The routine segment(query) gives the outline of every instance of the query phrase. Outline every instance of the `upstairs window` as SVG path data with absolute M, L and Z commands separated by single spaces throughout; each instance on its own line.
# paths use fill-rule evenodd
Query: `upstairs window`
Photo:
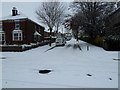
M 22 34 L 22 30 L 13 30 L 13 41 L 22 41 L 23 39 L 22 35 L 23 36 Z
M 19 20 L 16 20 L 15 23 L 15 29 L 20 29 L 20 24 Z
M 0 22 L 0 31 L 2 31 L 2 22 Z

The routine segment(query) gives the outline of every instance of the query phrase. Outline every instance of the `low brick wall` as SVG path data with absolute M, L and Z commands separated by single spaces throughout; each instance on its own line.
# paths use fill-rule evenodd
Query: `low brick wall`
M 13 45 L 9 46 L 0 46 L 0 51 L 5 52 L 9 51 L 10 52 L 20 52 L 28 50 L 39 47 L 40 46 L 48 45 L 50 43 L 48 42 L 43 42 L 45 43 L 41 43 L 36 45 L 28 46 L 23 46 L 25 47 L 18 45 L 20 46 L 11 46 Z
M 22 50 L 22 46 L 1 46 L 3 47 L 0 46 L 2 51 L 17 51 L 21 52 Z

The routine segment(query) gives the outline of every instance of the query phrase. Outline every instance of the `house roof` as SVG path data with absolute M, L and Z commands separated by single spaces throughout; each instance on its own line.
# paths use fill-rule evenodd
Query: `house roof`
M 2 20 L 15 20 L 20 19 L 24 19 L 28 18 L 28 17 L 21 13 L 22 14 L 19 14 L 15 16 L 9 15 L 5 17 L 2 18 Z
M 5 17 L 0 18 L 3 20 L 0 20 L 0 21 L 9 20 L 16 20 L 27 19 L 41 26 L 44 27 L 43 23 L 42 26 L 41 23 L 40 23 L 35 20 L 33 20 L 29 18 L 21 12 L 20 13 L 14 16 L 10 15 L 9 15 Z

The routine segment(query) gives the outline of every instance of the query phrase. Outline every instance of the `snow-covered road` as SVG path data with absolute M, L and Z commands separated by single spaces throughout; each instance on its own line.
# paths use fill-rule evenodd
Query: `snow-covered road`
M 47 46 L 45 46 L 23 52 L 4 52 L 2 53 L 3 57 L 6 57 L 6 59 L 2 59 L 2 72 L 3 78 L 2 76 L 3 83 L 2 81 L 3 88 L 117 88 L 118 86 L 118 61 L 114 60 L 112 60 L 118 58 L 118 52 L 116 52 L 106 51 L 99 47 L 94 46 L 86 43 L 82 41 L 77 42 L 73 39 L 67 43 L 66 46 L 62 47 L 57 47 L 53 49 L 46 52 L 45 51 L 51 47 Z M 53 71 L 47 74 L 42 74 L 38 73 L 38 71 L 44 69 L 49 69 Z M 79 50 L 79 48 L 74 48 L 74 44 L 78 44 L 80 45 L 82 50 Z M 90 48 L 87 52 L 87 48 L 88 44 Z M 92 75 L 90 76 L 86 75 L 88 74 Z M 51 45 L 54 46 L 54 45 L 55 44 Z

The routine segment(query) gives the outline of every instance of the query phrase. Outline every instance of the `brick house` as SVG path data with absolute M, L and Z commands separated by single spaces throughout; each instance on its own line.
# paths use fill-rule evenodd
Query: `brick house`
M 33 21 L 24 15 L 22 14 L 18 14 L 18 11 L 14 6 L 12 10 L 12 15 L 6 16 L 8 17 L 2 18 L 4 19 L 0 21 L 0 43 L 5 44 L 27 44 L 40 42 L 44 40 L 44 29 L 46 29 L 42 26 Z

